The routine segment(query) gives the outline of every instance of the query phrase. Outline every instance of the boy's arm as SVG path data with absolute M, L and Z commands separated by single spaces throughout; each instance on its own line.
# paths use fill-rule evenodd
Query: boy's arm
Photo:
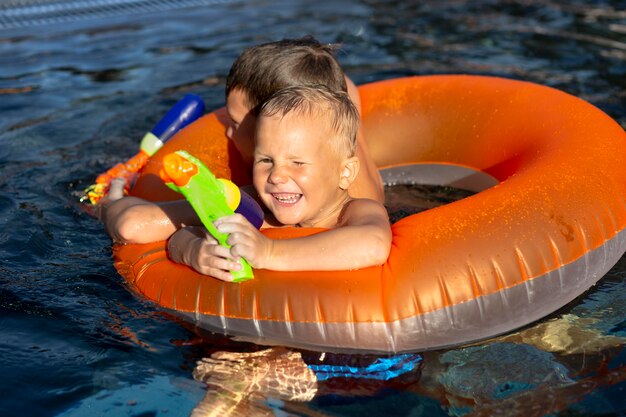
M 96 214 L 104 225 L 106 231 L 115 243 L 145 243 L 164 240 L 171 236 L 178 229 L 187 225 L 199 225 L 200 221 L 191 206 L 184 200 L 156 203 L 134 197 L 123 197 L 124 181 L 114 180 L 111 184 L 111 188 L 108 194 L 96 205 Z
M 391 231 L 387 214 L 383 206 L 375 201 L 366 199 L 358 199 L 353 201 L 346 207 L 339 225 L 333 229 L 307 237 L 282 240 L 274 240 L 267 238 L 253 228 L 246 226 L 246 222 L 236 216 L 220 219 L 216 223 L 218 230 L 230 234 L 229 242 L 232 246 L 231 253 L 233 257 L 242 256 L 254 267 L 282 271 L 313 270 L 348 270 L 383 264 L 388 257 L 391 245 Z
M 296 239 L 274 241 L 273 262 L 282 270 L 343 270 L 354 269 L 383 264 L 388 258 L 391 246 L 391 231 L 387 213 L 384 206 L 372 200 L 366 199 L 355 199 L 346 207 L 339 225 L 333 229 L 310 236 Z

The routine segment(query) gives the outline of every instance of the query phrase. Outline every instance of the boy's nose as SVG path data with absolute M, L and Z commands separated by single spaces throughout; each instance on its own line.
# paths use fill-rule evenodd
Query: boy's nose
M 268 181 L 273 184 L 280 184 L 284 183 L 288 181 L 288 176 L 286 170 L 281 166 L 275 166 L 271 171 L 269 176 Z

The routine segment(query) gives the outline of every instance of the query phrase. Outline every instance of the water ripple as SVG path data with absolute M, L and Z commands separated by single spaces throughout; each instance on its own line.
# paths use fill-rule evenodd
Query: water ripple
M 166 11 L 170 10 L 201 6 L 209 6 L 230 1 L 226 0 L 97 0 L 65 0 L 61 1 L 39 0 L 15 0 L 5 2 L 0 5 L 0 30 L 20 27 L 25 27 L 93 19 L 99 19 L 114 16 L 133 15 Z

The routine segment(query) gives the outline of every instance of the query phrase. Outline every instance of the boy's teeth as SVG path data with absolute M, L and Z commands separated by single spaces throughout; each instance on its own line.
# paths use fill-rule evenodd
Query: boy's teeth
M 297 202 L 299 198 L 299 194 L 275 194 L 274 197 L 279 201 L 283 203 L 293 203 Z

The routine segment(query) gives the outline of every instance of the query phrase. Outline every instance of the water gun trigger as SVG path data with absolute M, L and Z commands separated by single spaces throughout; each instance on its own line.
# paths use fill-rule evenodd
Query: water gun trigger
M 202 162 L 185 151 L 179 151 L 165 155 L 163 159 L 163 166 L 160 172 L 161 179 L 172 189 L 182 194 L 192 206 L 205 227 L 221 246 L 231 248 L 227 242 L 228 234 L 219 232 L 213 223 L 217 219 L 234 213 L 234 209 L 229 205 L 227 201 L 239 201 L 241 196 L 228 197 L 228 194 L 240 194 L 239 188 L 234 185 L 232 187 L 226 184 L 233 183 L 227 180 L 218 180 L 213 174 Z M 254 278 L 252 268 L 245 259 L 241 259 L 242 270 L 236 271 L 230 271 L 234 278 L 234 282 L 239 282 Z

